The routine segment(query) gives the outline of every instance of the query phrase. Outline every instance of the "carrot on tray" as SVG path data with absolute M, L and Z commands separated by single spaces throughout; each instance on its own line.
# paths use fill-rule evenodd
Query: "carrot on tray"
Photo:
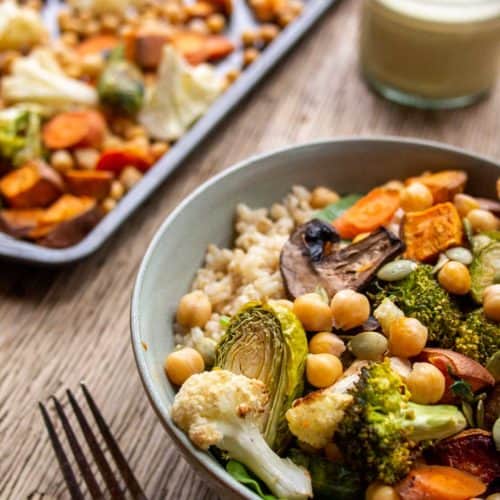
M 102 142 L 106 129 L 106 122 L 100 113 L 95 110 L 82 110 L 59 113 L 51 119 L 43 128 L 43 141 L 46 147 L 50 149 L 62 149 L 80 146 L 98 147 Z
M 126 166 L 133 166 L 143 172 L 149 169 L 154 161 L 153 157 L 148 153 L 130 148 L 123 148 L 121 149 L 115 149 L 104 151 L 101 155 L 96 166 L 96 170 L 106 170 L 116 173 L 120 173 Z
M 79 56 L 83 57 L 90 54 L 97 54 L 103 52 L 109 51 L 116 47 L 120 44 L 120 39 L 114 35 L 106 34 L 99 34 L 86 39 L 76 46 L 76 51 Z
M 369 233 L 390 222 L 396 211 L 400 205 L 400 197 L 397 191 L 384 188 L 375 188 L 366 195 L 357 201 L 356 203 L 333 222 L 333 226 L 337 229 L 342 238 L 351 239 L 362 233 Z
M 486 491 L 486 486 L 481 480 L 470 474 L 454 468 L 446 466 L 419 466 L 411 471 L 406 478 L 396 485 L 396 489 L 402 500 L 467 500 L 478 496 L 482 494 Z

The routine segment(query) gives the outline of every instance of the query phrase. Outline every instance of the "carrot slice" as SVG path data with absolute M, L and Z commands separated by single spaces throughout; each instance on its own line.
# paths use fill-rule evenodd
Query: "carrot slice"
M 105 133 L 105 121 L 101 114 L 95 110 L 80 110 L 60 113 L 50 120 L 43 128 L 43 139 L 45 146 L 51 149 L 59 149 L 68 148 L 76 146 L 87 146 L 98 147 L 102 141 Z
M 153 157 L 141 151 L 135 151 L 131 149 L 114 149 L 103 152 L 96 166 L 96 170 L 105 170 L 117 173 L 120 173 L 126 166 L 133 166 L 142 171 L 146 171 L 153 163 Z
M 400 199 L 398 191 L 382 188 L 375 188 L 357 202 L 332 223 L 343 239 L 351 239 L 359 234 L 373 231 L 385 224 L 389 223 L 400 204 Z
M 120 42 L 119 38 L 115 36 L 111 35 L 95 35 L 95 36 L 88 38 L 82 42 L 76 47 L 76 51 L 80 57 L 83 57 L 90 54 L 97 54 L 104 51 L 109 51 L 116 47 Z
M 408 476 L 395 486 L 402 500 L 467 500 L 480 495 L 486 491 L 486 486 L 481 480 L 470 474 L 454 468 L 445 466 L 420 466 L 411 471 Z
M 180 52 L 189 63 L 195 65 L 203 62 L 221 59 L 229 54 L 234 50 L 234 46 L 230 40 L 222 36 L 216 35 L 207 35 L 192 31 L 178 31 L 172 35 L 172 43 L 176 49 Z

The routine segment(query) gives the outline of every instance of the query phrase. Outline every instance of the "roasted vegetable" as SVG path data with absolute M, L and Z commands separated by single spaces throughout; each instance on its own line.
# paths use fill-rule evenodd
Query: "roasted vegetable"
M 295 315 L 287 308 L 276 304 L 272 305 L 255 303 L 250 303 L 243 308 L 231 321 L 217 348 L 214 366 L 263 381 L 270 392 L 270 409 L 266 419 L 263 434 L 270 447 L 279 453 L 283 451 L 290 437 L 284 415 L 296 398 L 300 396 L 303 390 L 303 379 L 307 350 L 307 340 L 304 330 Z
M 362 484 L 359 475 L 352 470 L 346 465 L 339 462 L 331 462 L 317 455 L 309 455 L 297 449 L 291 449 L 288 454 L 293 462 L 309 471 L 311 476 L 313 492 L 315 500 L 360 500 L 364 497 Z
M 64 248 L 77 243 L 99 222 L 103 215 L 102 211 L 97 204 L 95 199 L 87 197 L 77 197 L 67 194 L 62 196 L 52 205 L 47 209 L 40 219 L 38 227 L 29 232 L 29 238 L 37 240 L 39 245 L 55 248 Z
M 455 406 L 441 405 L 421 405 L 408 402 L 411 395 L 399 375 L 391 369 L 389 361 L 374 363 L 362 369 L 360 379 L 349 392 L 353 397 L 353 402 L 347 408 L 334 436 L 334 441 L 339 447 L 347 463 L 368 482 L 379 480 L 388 484 L 394 484 L 408 473 L 418 451 L 418 442 L 426 440 L 442 439 L 452 435 L 465 428 L 466 421 L 463 415 Z
M 334 243 L 337 239 L 333 234 L 328 237 L 328 241 L 317 241 L 323 244 L 321 249 L 316 250 L 311 254 L 311 243 L 307 243 L 307 233 L 311 227 L 315 228 L 323 222 L 313 220 L 299 227 L 281 249 L 280 268 L 289 295 L 294 298 L 307 293 L 313 292 L 319 287 L 323 288 L 331 298 L 337 291 L 347 288 L 358 290 L 364 288 L 370 281 L 382 264 L 402 251 L 404 246 L 401 241 L 386 229 L 382 228 L 360 241 L 341 249 Z
M 491 285 L 500 282 L 500 242 L 493 241 L 474 252 L 474 258 L 470 267 L 471 283 L 471 292 L 472 296 L 477 303 L 481 304 L 483 299 L 483 293 L 486 288 Z
M 226 465 L 226 471 L 235 479 L 239 482 L 255 492 L 258 496 L 265 500 L 278 500 L 274 495 L 268 494 L 263 491 L 263 487 L 260 481 L 253 474 L 249 473 L 244 465 L 234 460 L 229 460 Z
M 226 37 L 218 35 L 205 34 L 194 31 L 178 31 L 172 34 L 171 41 L 176 50 L 180 52 L 182 55 L 190 64 L 195 65 L 208 61 L 215 61 L 223 58 L 230 54 L 234 49 L 233 43 Z
M 4 232 L 14 237 L 22 238 L 28 235 L 30 231 L 37 227 L 44 212 L 43 209 L 5 209 L 0 211 L 0 231 Z
M 337 229 L 342 238 L 351 239 L 360 234 L 374 231 L 390 222 L 400 205 L 399 192 L 397 191 L 384 188 L 376 188 L 360 199 L 333 222 L 334 227 Z
M 30 160 L 38 159 L 42 156 L 41 133 L 40 135 L 41 123 L 41 118 L 39 113 L 34 109 L 28 107 L 21 106 L 3 109 L 0 113 L 0 160 L 4 159 L 15 166 L 18 166 Z
M 391 282 L 376 281 L 371 294 L 375 307 L 382 303 L 383 299 L 388 298 L 408 316 L 416 318 L 428 328 L 430 344 L 445 348 L 450 348 L 454 346 L 455 338 L 461 324 L 461 314 L 459 309 L 448 293 L 436 282 L 431 265 L 419 265 L 417 269 L 401 281 Z
M 12 171 L 0 179 L 0 193 L 5 200 L 7 205 L 12 208 L 20 209 L 45 207 L 51 203 L 61 195 L 64 189 L 63 183 L 59 174 L 44 162 L 40 161 L 30 161 L 22 167 Z
M 411 471 L 407 477 L 397 485 L 397 492 L 401 500 L 467 500 L 480 495 L 486 491 L 486 485 L 472 475 L 451 467 L 441 466 L 419 466 Z
M 106 66 L 101 74 L 97 87 L 100 102 L 114 111 L 125 114 L 134 115 L 139 111 L 142 105 L 144 96 L 144 84 L 142 75 L 138 68 L 129 61 L 125 60 L 123 56 L 123 50 L 120 48 L 114 50 L 110 56 Z
M 192 68 L 173 47 L 165 44 L 162 54 L 162 60 L 158 72 L 158 77 L 156 85 L 148 95 L 139 117 L 141 123 L 154 138 L 165 140 L 175 140 L 182 136 L 193 122 L 205 113 L 208 108 L 222 91 L 222 84 L 221 80 L 209 65 L 202 65 Z
M 455 349 L 459 352 L 475 360 L 484 365 L 490 356 L 500 350 L 500 324 L 490 320 L 486 317 L 482 309 L 478 309 L 465 315 L 465 319 L 460 326 L 455 341 Z
M 456 435 L 436 443 L 432 448 L 431 452 L 432 462 L 437 464 L 449 466 L 469 473 L 479 478 L 487 485 L 497 477 L 500 477 L 500 453 L 495 449 L 495 445 L 491 433 L 481 429 L 469 429 Z
M 352 194 L 343 197 L 339 200 L 329 205 L 323 209 L 315 213 L 314 218 L 330 223 L 339 217 L 348 209 L 354 205 L 362 196 L 356 194 Z
M 111 172 L 102 170 L 70 170 L 64 173 L 65 184 L 69 192 L 77 196 L 87 196 L 92 197 L 98 200 L 102 200 L 108 196 L 114 176 Z
M 93 87 L 83 82 L 69 77 L 65 74 L 52 54 L 48 49 L 40 48 L 31 52 L 29 56 L 18 58 L 14 63 L 10 75 L 3 77 L 2 82 L 2 96 L 5 101 L 11 103 L 22 102 L 35 103 L 53 108 L 66 108 L 71 105 L 77 105 L 94 106 L 97 102 L 97 93 Z
M 411 259 L 423 262 L 431 262 L 435 260 L 440 253 L 451 247 L 461 245 L 463 238 L 462 222 L 458 213 L 455 207 L 452 203 L 447 202 L 432 206 L 432 208 L 418 212 L 411 212 L 406 214 L 403 224 L 403 236 L 407 247 L 406 252 L 406 256 Z
M 132 166 L 144 172 L 153 164 L 154 160 L 150 153 L 128 147 L 120 149 L 113 149 L 104 151 L 101 155 L 95 167 L 97 171 L 103 170 L 113 172 L 118 174 L 128 166 Z
M 426 173 L 421 176 L 409 178 L 406 182 L 407 185 L 417 182 L 425 185 L 431 192 L 433 196 L 434 203 L 441 203 L 449 201 L 452 201 L 455 194 L 462 193 L 467 181 L 467 175 L 464 171 L 456 170 L 447 170 L 434 173 Z
M 99 34 L 85 39 L 77 45 L 75 49 L 78 55 L 82 57 L 92 54 L 96 54 L 105 53 L 110 51 L 116 48 L 120 44 L 120 39 L 113 35 L 109 34 Z
M 500 384 L 498 381 L 493 389 L 493 390 L 489 392 L 485 401 L 484 406 L 485 415 L 484 416 L 484 421 L 486 428 L 491 429 L 498 418 L 500 418 Z
M 265 414 L 268 410 L 269 394 L 263 382 L 224 370 L 214 370 L 193 375 L 184 383 L 175 397 L 171 412 L 173 421 L 185 432 L 197 447 L 206 450 L 213 446 L 223 451 L 232 459 L 242 463 L 267 485 L 271 492 L 279 498 L 294 500 L 306 499 L 312 495 L 311 481 L 308 473 L 288 459 L 281 459 L 269 446 L 261 433 Z
M 47 122 L 43 128 L 43 140 L 46 147 L 50 149 L 61 149 L 75 147 L 90 147 L 97 148 L 102 144 L 106 131 L 106 123 L 104 118 L 97 110 L 85 110 L 73 111 L 60 113 Z
M 424 361 L 432 364 L 438 368 L 443 374 L 446 380 L 446 389 L 445 394 L 442 399 L 443 402 L 450 402 L 454 400 L 454 395 L 451 389 L 453 382 L 458 379 L 465 381 L 469 384 L 473 393 L 475 393 L 482 389 L 493 386 L 495 381 L 492 375 L 479 363 L 468 357 L 449 349 L 431 348 L 425 348 L 416 359 L 419 361 Z
M 124 34 L 124 53 L 127 59 L 134 62 L 141 68 L 152 70 L 156 69 L 161 62 L 163 47 L 170 39 L 173 31 L 167 27 L 161 26 L 155 24 L 134 28 L 128 28 Z

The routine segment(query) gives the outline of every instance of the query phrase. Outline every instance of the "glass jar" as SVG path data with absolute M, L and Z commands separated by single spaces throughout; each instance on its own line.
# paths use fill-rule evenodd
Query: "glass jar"
M 486 94 L 493 87 L 500 61 L 500 0 L 364 0 L 361 30 L 361 64 L 363 74 L 372 87 L 387 98 L 400 103 L 423 108 L 454 108 L 468 105 Z

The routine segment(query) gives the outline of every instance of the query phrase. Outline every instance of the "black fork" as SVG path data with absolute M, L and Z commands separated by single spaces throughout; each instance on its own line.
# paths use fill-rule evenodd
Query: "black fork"
M 55 396 L 50 396 L 53 402 L 79 470 L 87 487 L 90 496 L 94 499 L 112 498 L 118 500 L 125 500 L 127 491 L 132 498 L 138 500 L 147 500 L 147 499 L 103 417 L 90 393 L 84 383 L 80 383 L 82 391 L 99 430 L 103 438 L 119 472 L 125 483 L 126 488 L 122 489 L 117 478 L 113 472 L 105 455 L 98 442 L 84 413 L 70 390 L 66 391 L 70 405 L 79 423 L 81 430 L 105 484 L 107 495 L 103 493 L 95 474 L 91 470 L 89 463 L 61 404 Z M 83 500 L 85 497 L 77 481 L 74 471 L 58 436 L 52 421 L 44 404 L 40 402 L 39 407 L 63 476 L 73 499 L 78 500 Z

